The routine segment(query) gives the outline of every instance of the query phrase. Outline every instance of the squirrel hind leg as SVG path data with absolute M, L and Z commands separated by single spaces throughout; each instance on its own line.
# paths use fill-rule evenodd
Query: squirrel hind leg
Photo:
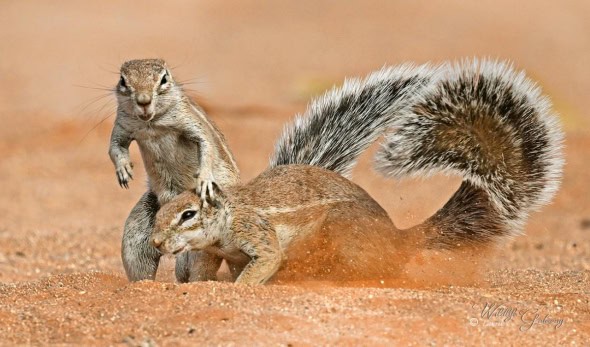
M 343 283 L 368 280 L 377 280 L 387 278 L 396 278 L 407 261 L 406 254 L 402 251 L 405 240 L 393 224 L 386 212 L 379 207 L 373 200 L 342 202 L 332 206 L 327 212 L 322 224 L 302 237 L 295 240 L 287 250 L 285 263 L 277 277 L 278 281 L 288 281 L 310 279 Z

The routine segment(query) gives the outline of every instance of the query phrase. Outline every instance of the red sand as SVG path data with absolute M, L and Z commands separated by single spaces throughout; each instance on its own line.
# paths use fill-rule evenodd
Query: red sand
M 109 1 L 92 4 L 72 1 L 63 3 L 11 2 L 0 3 L 0 117 L 0 242 L 0 344 L 191 345 L 200 344 L 365 345 L 450 345 L 497 344 L 582 345 L 590 342 L 590 190 L 588 179 L 589 138 L 587 104 L 590 88 L 589 3 L 579 0 L 565 4 L 550 1 L 410 2 L 298 2 L 270 7 L 247 1 L 225 3 L 144 2 L 137 4 Z M 460 57 L 485 56 L 509 58 L 539 81 L 554 101 L 567 131 L 565 184 L 552 205 L 531 216 L 526 236 L 517 237 L 495 251 L 464 258 L 440 256 L 417 259 L 410 268 L 413 281 L 396 279 L 376 283 L 354 282 L 343 284 L 308 282 L 292 282 L 254 287 L 220 283 L 173 284 L 171 259 L 164 259 L 157 282 L 127 283 L 119 258 L 122 222 L 144 189 L 145 174 L 135 145 L 132 150 L 137 176 L 129 191 L 119 189 L 107 152 L 112 116 L 90 132 L 92 128 L 115 109 L 112 95 L 92 103 L 104 91 L 77 87 L 81 85 L 100 88 L 116 84 L 118 65 L 125 59 L 155 56 L 167 58 L 180 80 L 200 77 L 194 87 L 232 146 L 246 181 L 264 169 L 272 146 L 284 123 L 295 113 L 303 111 L 308 98 L 350 75 L 364 74 L 387 63 L 438 61 Z M 384 181 L 371 172 L 366 155 L 354 178 L 384 206 L 398 226 L 406 228 L 418 223 L 440 207 L 458 186 L 459 179 L 439 177 L 401 182 Z M 504 315 L 517 311 L 513 318 L 481 316 L 487 302 L 505 305 Z M 539 319 L 528 329 L 536 311 Z

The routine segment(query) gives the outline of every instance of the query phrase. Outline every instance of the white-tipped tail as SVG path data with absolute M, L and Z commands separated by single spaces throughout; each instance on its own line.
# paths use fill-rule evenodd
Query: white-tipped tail
M 498 237 L 521 233 L 529 212 L 551 201 L 560 184 L 563 164 L 562 147 L 563 134 L 557 118 L 551 109 L 550 101 L 541 92 L 540 88 L 521 72 L 515 71 L 508 63 L 475 60 L 447 66 L 438 80 L 423 91 L 412 107 L 406 109 L 401 117 L 396 117 L 393 125 L 396 131 L 389 134 L 376 159 L 377 170 L 389 177 L 427 176 L 437 172 L 458 174 L 464 177 L 464 182 L 449 202 L 423 225 L 436 231 L 432 244 L 451 247 L 458 244 L 480 243 L 492 240 Z

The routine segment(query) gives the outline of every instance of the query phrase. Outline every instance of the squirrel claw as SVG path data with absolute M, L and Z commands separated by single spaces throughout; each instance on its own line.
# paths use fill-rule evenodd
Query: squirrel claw
M 206 199 L 208 195 L 210 199 L 214 199 L 214 194 L 211 181 L 202 181 L 200 184 L 200 188 L 199 195 L 200 193 L 200 197 L 204 202 Z
M 133 179 L 132 163 L 125 163 L 118 167 L 116 171 L 117 177 L 119 184 L 122 188 L 128 189 L 129 187 L 128 182 Z
M 117 173 L 118 178 L 118 182 L 121 188 L 125 188 L 128 189 L 128 184 L 126 180 L 120 175 L 122 174 Z
M 200 197 L 202 201 L 204 206 L 207 206 L 207 200 L 214 200 L 215 198 L 214 187 L 214 181 L 210 179 L 206 180 L 198 179 L 198 183 L 197 184 L 198 190 L 197 192 Z

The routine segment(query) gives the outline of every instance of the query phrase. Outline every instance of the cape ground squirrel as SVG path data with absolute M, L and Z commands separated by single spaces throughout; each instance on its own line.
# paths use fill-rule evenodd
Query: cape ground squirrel
M 205 201 L 193 191 L 184 192 L 162 207 L 157 216 L 152 242 L 161 252 L 174 254 L 189 250 L 202 250 L 227 259 L 239 283 L 264 283 L 281 268 L 302 267 L 308 278 L 337 279 L 351 275 L 369 278 L 391 275 L 389 263 L 399 263 L 399 247 L 418 234 L 422 240 L 416 247 L 452 249 L 468 246 L 492 244 L 498 240 L 521 232 L 529 212 L 550 201 L 559 186 L 563 161 L 561 152 L 562 132 L 548 100 L 534 83 L 504 63 L 474 61 L 434 68 L 387 68 L 374 73 L 364 80 L 351 80 L 312 103 L 306 114 L 286 129 L 278 143 L 269 169 L 247 184 L 216 190 L 217 201 Z M 376 157 L 376 168 L 387 177 L 426 176 L 436 172 L 457 173 L 464 177 L 461 187 L 440 210 L 422 224 L 406 231 L 397 230 L 384 210 L 361 188 L 345 178 L 359 155 L 379 134 L 386 134 L 384 143 Z M 398 97 L 407 91 L 414 94 L 409 103 L 398 103 Z M 371 262 L 379 260 L 380 267 L 368 266 Z
M 132 210 L 125 224 L 122 245 L 122 259 L 128 278 L 132 280 L 154 279 L 161 254 L 149 242 L 156 213 L 160 206 L 184 190 L 197 188 L 202 198 L 212 194 L 213 184 L 226 188 L 239 182 L 239 171 L 223 136 L 201 109 L 184 94 L 181 84 L 176 83 L 164 61 L 159 59 L 125 61 L 120 70 L 120 80 L 115 89 L 118 103 L 117 115 L 112 132 L 109 153 L 115 166 L 119 184 L 126 189 L 133 176 L 129 152 L 130 143 L 135 140 L 139 147 L 148 178 L 148 190 Z M 176 275 L 179 281 L 187 281 L 191 275 L 198 279 L 207 279 L 215 276 L 216 268 L 211 272 L 211 263 L 217 264 L 208 252 L 193 253 L 177 258 Z M 198 259 L 193 270 L 192 265 L 198 255 Z

